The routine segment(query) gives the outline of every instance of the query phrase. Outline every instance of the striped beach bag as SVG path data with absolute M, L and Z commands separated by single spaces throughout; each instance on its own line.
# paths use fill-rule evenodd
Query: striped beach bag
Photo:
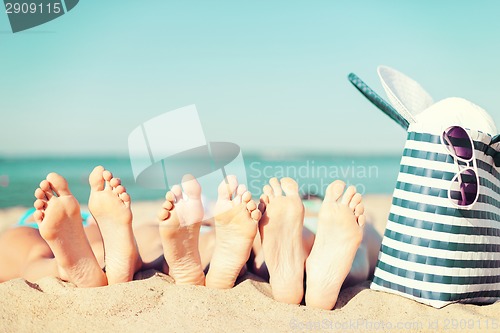
M 407 130 L 407 136 L 387 223 L 371 288 L 400 295 L 437 308 L 456 302 L 471 303 L 494 303 L 500 299 L 500 139 L 493 121 L 483 109 L 463 99 L 450 98 L 434 103 L 429 94 L 416 82 L 399 72 L 387 67 L 379 67 L 378 73 L 390 102 L 386 102 L 354 74 L 349 75 L 350 81 L 374 104 Z

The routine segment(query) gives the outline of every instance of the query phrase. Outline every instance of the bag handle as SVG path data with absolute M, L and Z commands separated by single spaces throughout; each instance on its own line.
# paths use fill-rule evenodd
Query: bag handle
M 409 121 L 404 117 L 393 107 L 360 79 L 356 74 L 350 73 L 348 76 L 349 81 L 372 103 L 381 110 L 385 113 L 398 124 L 406 130 L 408 129 L 409 125 Z

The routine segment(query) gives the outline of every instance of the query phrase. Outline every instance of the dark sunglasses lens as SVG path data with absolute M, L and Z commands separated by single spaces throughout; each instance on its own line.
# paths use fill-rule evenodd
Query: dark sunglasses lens
M 473 153 L 473 148 L 471 145 L 471 141 L 470 137 L 466 131 L 462 127 L 454 126 L 449 128 L 443 133 L 444 143 L 448 150 L 456 156 L 466 160 L 472 159 Z
M 454 177 L 452 183 L 450 190 L 450 198 L 459 206 L 467 206 L 473 204 L 477 197 L 478 191 L 477 174 L 471 169 L 466 169 L 461 172 Z

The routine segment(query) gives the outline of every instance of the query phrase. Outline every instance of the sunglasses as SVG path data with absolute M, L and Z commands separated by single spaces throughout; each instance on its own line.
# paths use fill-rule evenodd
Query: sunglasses
M 472 139 L 465 129 L 459 126 L 452 126 L 443 131 L 441 138 L 441 142 L 453 158 L 458 169 L 458 173 L 452 179 L 448 193 L 448 197 L 456 207 L 464 209 L 469 209 L 477 202 L 479 195 L 479 180 L 474 150 L 474 144 Z

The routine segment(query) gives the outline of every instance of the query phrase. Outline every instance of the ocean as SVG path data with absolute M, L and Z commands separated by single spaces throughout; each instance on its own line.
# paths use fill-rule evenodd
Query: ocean
M 350 156 L 328 155 L 297 156 L 281 158 L 253 154 L 244 156 L 247 179 L 247 186 L 256 199 L 260 196 L 262 188 L 270 178 L 274 176 L 279 178 L 288 176 L 297 180 L 301 193 L 310 193 L 322 195 L 328 184 L 335 179 L 341 179 L 350 185 L 355 185 L 361 194 L 391 194 L 394 188 L 399 168 L 400 156 Z M 56 172 L 62 175 L 68 180 L 71 191 L 82 204 L 87 204 L 89 194 L 88 175 L 96 165 L 102 165 L 119 177 L 134 201 L 161 200 L 164 196 L 166 189 L 148 189 L 136 184 L 133 175 L 130 161 L 128 157 L 66 157 L 28 158 L 0 158 L 0 208 L 16 206 L 32 206 L 34 199 L 33 193 L 42 179 L 50 172 Z

